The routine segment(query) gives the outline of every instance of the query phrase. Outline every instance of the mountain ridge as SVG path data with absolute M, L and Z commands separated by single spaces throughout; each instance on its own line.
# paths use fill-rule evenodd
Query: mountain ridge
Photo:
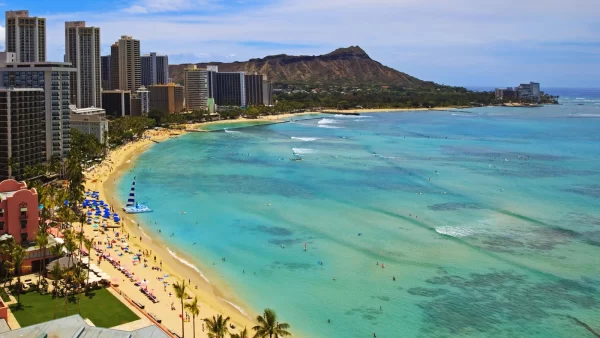
M 329 53 L 321 55 L 292 55 L 282 54 L 266 56 L 262 58 L 254 58 L 247 61 L 238 61 L 229 63 L 219 62 L 195 63 L 198 67 L 203 68 L 209 65 L 219 66 L 219 71 L 226 72 L 232 72 L 243 71 L 250 74 L 257 73 L 267 75 L 268 79 L 274 83 L 297 84 L 332 84 L 355 85 L 397 85 L 409 88 L 432 85 L 431 82 L 424 81 L 384 65 L 374 60 L 359 46 L 352 46 L 344 48 L 339 48 Z M 174 82 L 183 83 L 183 69 L 193 63 L 169 65 L 169 73 Z

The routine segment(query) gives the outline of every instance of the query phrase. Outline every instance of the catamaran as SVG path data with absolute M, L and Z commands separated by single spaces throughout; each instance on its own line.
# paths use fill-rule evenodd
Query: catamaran
M 136 181 L 135 180 L 135 176 L 133 181 L 128 199 L 127 204 L 123 209 L 126 213 L 130 214 L 139 213 L 145 213 L 150 212 L 153 210 L 148 207 L 144 205 L 135 202 L 135 185 Z

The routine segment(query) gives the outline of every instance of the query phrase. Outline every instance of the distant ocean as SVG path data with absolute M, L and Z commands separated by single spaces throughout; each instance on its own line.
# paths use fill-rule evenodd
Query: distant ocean
M 186 254 L 210 281 L 223 281 L 224 297 L 252 315 L 269 306 L 277 311 L 280 319 L 292 324 L 292 332 L 308 337 L 399 337 L 592 337 L 591 333 L 573 318 L 600 332 L 600 90 L 546 90 L 561 97 L 562 105 L 533 108 L 484 108 L 443 111 L 309 117 L 289 123 L 207 133 L 193 133 L 154 146 L 140 157 L 134 170 L 121 178 L 119 191 L 124 201 L 133 177 L 137 175 L 137 193 L 155 212 L 141 216 L 148 225 L 145 231 L 155 237 L 174 232 L 176 236 L 163 238 L 173 252 Z

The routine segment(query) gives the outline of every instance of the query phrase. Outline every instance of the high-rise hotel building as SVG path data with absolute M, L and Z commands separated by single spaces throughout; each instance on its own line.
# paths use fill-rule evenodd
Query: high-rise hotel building
M 134 92 L 141 86 L 141 72 L 140 49 L 140 41 L 132 38 L 131 36 L 121 36 L 121 38 L 111 46 L 111 90 L 124 90 Z
M 44 98 L 45 124 L 44 136 L 45 152 L 45 158 L 48 162 L 52 157 L 62 159 L 66 158 L 70 147 L 70 110 L 69 106 L 70 90 L 70 80 L 71 74 L 76 72 L 76 68 L 69 63 L 35 62 L 23 63 L 17 62 L 0 64 L 0 87 L 9 88 L 38 88 L 43 89 Z
M 207 76 L 208 74 L 207 70 L 199 68 L 195 65 L 190 65 L 184 69 L 184 93 L 187 111 L 204 110 L 208 109 L 207 100 L 208 102 L 208 80 Z
M 157 53 L 149 53 L 151 54 L 141 55 L 141 84 L 144 86 L 148 86 L 158 84 L 169 84 L 168 59 L 168 55 L 157 55 Z
M 97 27 L 86 27 L 85 21 L 73 21 L 65 23 L 65 62 L 70 62 L 73 66 L 77 68 L 77 72 L 72 74 L 71 78 L 70 87 L 71 95 L 70 102 L 79 108 L 98 107 L 102 107 L 101 98 L 101 67 L 100 44 L 100 29 Z
M 46 22 L 45 18 L 33 17 L 29 17 L 29 10 L 18 10 L 16 11 L 6 11 L 5 32 L 5 47 L 6 51 L 16 53 L 16 62 L 42 62 L 46 61 Z
M 44 123 L 45 115 L 45 99 L 44 90 L 40 88 L 0 88 L 0 181 L 9 178 L 21 179 L 25 167 L 42 163 L 46 160 L 45 155 L 44 143 L 45 127 Z

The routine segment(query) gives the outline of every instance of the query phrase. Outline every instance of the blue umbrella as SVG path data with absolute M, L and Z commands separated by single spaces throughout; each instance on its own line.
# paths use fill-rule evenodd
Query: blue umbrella
M 92 215 L 92 213 L 93 212 L 89 211 L 88 210 L 87 215 Z
M 65 200 L 64 203 L 65 206 L 68 206 L 69 205 L 69 201 L 67 200 Z

